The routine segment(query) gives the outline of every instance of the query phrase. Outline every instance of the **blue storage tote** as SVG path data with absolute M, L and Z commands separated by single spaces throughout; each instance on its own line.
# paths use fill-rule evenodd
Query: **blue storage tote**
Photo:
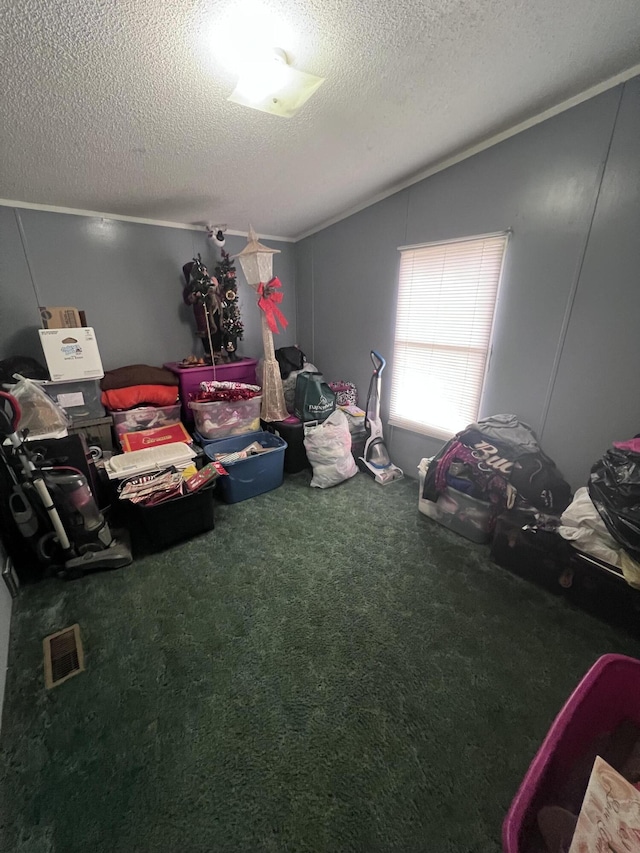
M 283 482 L 284 456 L 288 444 L 281 438 L 266 431 L 257 431 L 209 442 L 203 447 L 208 458 L 213 460 L 217 454 L 238 452 L 256 440 L 262 446 L 269 449 L 268 453 L 255 455 L 232 463 L 224 463 L 229 475 L 218 479 L 219 492 L 225 503 L 236 503 L 272 490 L 280 486 Z

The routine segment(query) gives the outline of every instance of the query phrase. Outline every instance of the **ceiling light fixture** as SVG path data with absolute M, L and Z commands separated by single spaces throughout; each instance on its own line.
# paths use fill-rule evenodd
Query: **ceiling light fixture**
M 236 87 L 228 100 L 241 105 L 283 117 L 292 117 L 323 83 L 325 79 L 292 68 L 288 63 L 286 54 L 282 49 L 259 50 L 244 62 Z

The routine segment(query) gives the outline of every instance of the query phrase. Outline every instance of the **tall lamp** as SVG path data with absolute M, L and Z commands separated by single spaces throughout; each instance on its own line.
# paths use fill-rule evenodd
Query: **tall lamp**
M 281 251 L 270 248 L 260 243 L 252 227 L 249 227 L 247 246 L 233 259 L 238 259 L 247 282 L 258 293 L 258 305 L 261 309 L 262 335 L 264 351 L 261 415 L 262 419 L 269 422 L 285 420 L 289 415 L 285 402 L 280 371 L 275 355 L 273 333 L 279 333 L 278 322 L 285 328 L 288 323 L 278 306 L 282 301 L 281 284 L 279 279 L 273 276 L 273 255 Z

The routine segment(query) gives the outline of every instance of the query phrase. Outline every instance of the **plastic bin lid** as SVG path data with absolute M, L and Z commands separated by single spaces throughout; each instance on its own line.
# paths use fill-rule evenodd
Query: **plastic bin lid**
M 259 394 L 252 397 L 233 401 L 225 400 L 194 401 L 189 401 L 188 404 L 189 408 L 194 409 L 202 409 L 211 406 L 225 405 L 230 406 L 242 404 L 256 401 L 261 402 L 261 395 Z

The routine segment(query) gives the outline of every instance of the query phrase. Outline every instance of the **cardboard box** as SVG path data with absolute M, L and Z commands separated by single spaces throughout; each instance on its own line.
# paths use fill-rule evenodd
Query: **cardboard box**
M 40 311 L 43 328 L 50 329 L 78 328 L 85 325 L 82 321 L 80 313 L 75 307 L 56 307 L 40 306 Z
M 68 381 L 80 379 L 99 378 L 105 376 L 93 327 L 82 327 L 73 330 L 65 329 L 39 329 L 39 335 L 50 376 L 53 381 Z

